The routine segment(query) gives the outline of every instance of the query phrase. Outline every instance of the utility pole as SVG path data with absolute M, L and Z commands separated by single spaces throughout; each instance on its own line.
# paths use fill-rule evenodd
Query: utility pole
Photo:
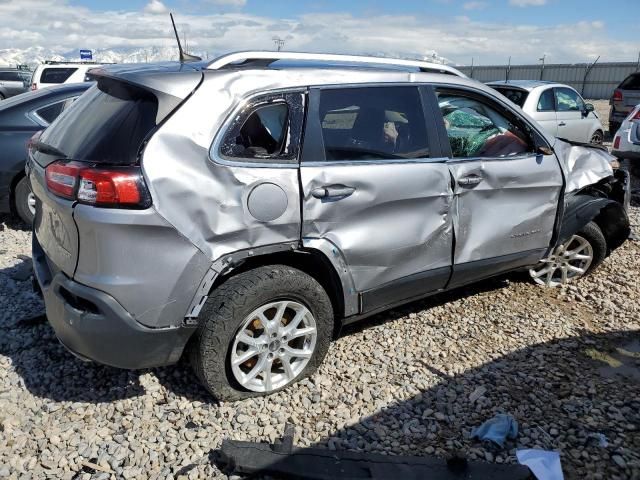
M 506 72 L 506 81 L 508 82 L 510 78 L 511 60 L 511 56 L 509 56 L 508 62 L 508 66 Z
M 542 82 L 544 73 L 545 65 L 546 54 L 542 54 L 544 55 L 539 59 L 542 63 L 541 66 L 540 79 Z
M 470 78 L 472 78 L 473 80 L 474 66 L 474 57 L 472 57 L 471 65 Z
M 272 39 L 276 47 L 278 52 L 280 52 L 286 41 L 277 36 L 274 36 Z

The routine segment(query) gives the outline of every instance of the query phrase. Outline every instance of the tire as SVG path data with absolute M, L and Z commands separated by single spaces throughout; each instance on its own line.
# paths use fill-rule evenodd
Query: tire
M 604 133 L 600 130 L 596 130 L 593 134 L 591 138 L 590 143 L 600 145 L 602 145 L 604 138 Z
M 23 177 L 17 184 L 15 188 L 14 199 L 15 208 L 16 212 L 23 222 L 29 226 L 33 224 L 35 213 L 34 207 L 32 203 L 33 195 L 27 178 Z
M 605 237 L 596 223 L 592 221 L 562 244 L 558 245 L 548 257 L 542 260 L 534 267 L 529 270 L 529 274 L 534 282 L 548 287 L 553 287 L 564 285 L 587 275 L 603 262 L 607 254 L 608 249 Z M 570 256 L 567 252 L 576 252 Z
M 273 393 L 289 386 L 314 372 L 325 357 L 332 337 L 334 319 L 331 301 L 322 286 L 313 278 L 297 269 L 282 265 L 270 265 L 238 274 L 214 290 L 205 303 L 200 315 L 202 322 L 190 342 L 188 352 L 193 370 L 205 388 L 218 400 L 233 401 Z M 313 335 L 303 337 L 304 346 L 291 344 L 300 341 L 300 337 L 286 341 L 288 337 L 269 334 L 265 327 L 260 335 L 252 332 L 252 339 L 263 340 L 268 338 L 268 346 L 244 344 L 239 338 L 249 338 L 246 328 L 260 330 L 263 322 L 254 313 L 258 310 L 278 304 L 264 311 L 265 318 L 274 321 L 278 331 L 286 331 L 286 314 L 290 323 L 307 309 L 300 324 L 309 329 L 313 319 L 316 330 L 314 342 L 308 339 Z M 249 383 L 241 384 L 242 371 L 247 377 L 270 357 L 284 354 L 283 349 L 295 348 L 298 353 L 308 347 L 309 358 L 302 359 L 292 355 L 288 370 L 284 368 L 285 359 L 276 358 Z M 245 353 L 254 348 L 259 352 L 242 364 L 232 366 L 232 357 L 239 360 L 242 346 L 247 346 Z M 267 385 L 266 374 L 274 382 L 271 389 L 265 387 L 262 391 L 257 384 Z M 281 321 L 275 321 L 282 305 L 286 305 Z M 273 310 L 277 310 L 271 319 L 269 316 Z M 289 311 L 290 306 L 301 309 Z M 287 380 L 285 384 L 280 384 L 283 378 Z M 301 369 L 294 375 L 294 368 Z M 292 332 L 303 332 L 303 328 Z M 274 369 L 282 373 L 273 374 Z

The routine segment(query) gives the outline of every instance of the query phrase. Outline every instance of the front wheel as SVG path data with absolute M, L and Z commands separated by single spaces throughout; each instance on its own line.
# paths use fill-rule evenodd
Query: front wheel
M 554 287 L 566 284 L 586 275 L 601 263 L 606 256 L 607 248 L 606 241 L 600 229 L 596 223 L 590 222 L 581 230 L 556 247 L 549 256 L 543 259 L 534 267 L 528 271 L 535 283 L 549 287 Z
M 201 315 L 203 321 L 189 347 L 190 359 L 195 372 L 205 387 L 219 400 L 231 401 L 275 392 L 288 386 L 313 373 L 326 355 L 332 335 L 334 318 L 331 302 L 323 287 L 312 277 L 292 267 L 277 265 L 254 269 L 237 275 L 215 289 L 204 305 Z
M 604 138 L 604 133 L 600 130 L 596 130 L 592 135 L 590 143 L 598 145 L 602 145 Z
M 30 187 L 28 179 L 24 177 L 16 184 L 14 199 L 16 212 L 22 220 L 25 223 L 30 226 L 33 222 L 35 215 L 35 206 L 36 204 L 35 197 Z

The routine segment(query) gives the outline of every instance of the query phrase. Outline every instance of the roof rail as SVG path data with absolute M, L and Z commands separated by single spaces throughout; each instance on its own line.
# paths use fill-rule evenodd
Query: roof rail
M 69 64 L 86 65 L 94 65 L 92 64 L 98 65 L 115 64 L 115 62 L 108 62 L 86 61 L 70 61 L 60 60 L 62 61 L 54 60 L 45 60 L 43 63 L 47 65 Z
M 416 68 L 421 72 L 450 74 L 461 77 L 467 77 L 462 72 L 450 66 L 422 61 L 380 57 L 334 54 L 288 52 L 257 51 L 244 51 L 226 54 L 211 61 L 206 68 L 210 70 L 238 67 L 267 67 L 272 63 L 281 60 L 320 62 L 339 62 L 368 65 L 384 65 Z

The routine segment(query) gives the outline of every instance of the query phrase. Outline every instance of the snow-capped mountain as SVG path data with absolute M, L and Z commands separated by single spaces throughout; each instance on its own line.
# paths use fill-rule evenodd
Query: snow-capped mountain
M 139 63 L 178 60 L 178 48 L 173 46 L 143 48 L 133 47 L 126 47 L 110 49 L 92 49 L 94 61 L 100 63 Z M 47 48 L 38 46 L 25 49 L 0 49 L 0 65 L 14 66 L 18 64 L 25 64 L 33 68 L 46 60 L 65 61 L 80 61 L 79 50 L 62 52 Z M 422 53 L 361 52 L 361 54 L 383 57 L 390 57 L 422 60 L 436 63 L 447 64 L 451 63 L 448 59 L 439 55 L 433 49 Z M 189 53 L 205 58 L 215 58 L 219 54 L 211 51 L 206 52 L 190 51 Z
M 124 47 L 126 48 L 106 49 L 97 49 L 93 50 L 93 61 L 100 63 L 133 63 L 152 62 L 172 60 L 177 60 L 178 56 L 178 51 L 177 47 L 159 47 L 137 48 Z M 47 48 L 38 46 L 25 49 L 0 49 L 0 65 L 11 65 L 24 64 L 34 67 L 46 60 L 65 61 L 80 61 L 80 57 L 79 50 L 75 50 L 62 52 Z

